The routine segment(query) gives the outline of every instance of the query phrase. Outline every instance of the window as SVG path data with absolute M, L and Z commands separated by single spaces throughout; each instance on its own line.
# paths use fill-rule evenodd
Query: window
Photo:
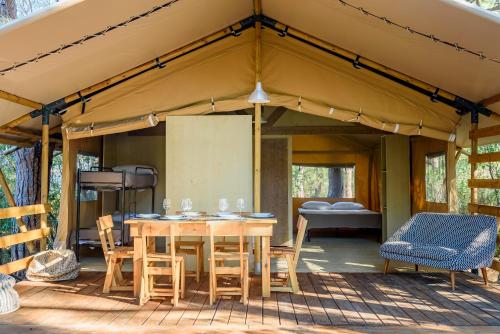
M 292 170 L 292 196 L 298 198 L 355 198 L 355 165 L 339 166 L 313 166 L 293 165 Z
M 425 160 L 425 172 L 426 200 L 427 202 L 442 203 L 447 203 L 446 173 L 446 158 L 445 153 L 435 153 L 426 155 Z
M 77 167 L 79 170 L 88 171 L 93 167 L 99 166 L 99 159 L 97 155 L 86 153 L 78 153 L 77 158 Z M 97 192 L 92 190 L 82 190 L 80 195 L 81 201 L 93 201 L 97 200 Z

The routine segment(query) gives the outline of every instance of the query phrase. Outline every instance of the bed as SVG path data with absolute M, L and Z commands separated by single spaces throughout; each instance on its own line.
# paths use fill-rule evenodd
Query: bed
M 347 202 L 339 202 L 334 204 L 330 204 L 326 202 L 305 202 L 299 210 L 299 214 L 303 216 L 308 220 L 307 231 L 307 240 L 310 241 L 311 237 L 311 230 L 318 229 L 326 229 L 330 228 L 337 229 L 345 228 L 364 229 L 372 229 L 381 231 L 382 225 L 382 217 L 381 213 L 369 210 L 365 208 L 359 203 Z
M 81 196 L 82 192 L 88 190 L 100 192 L 117 192 L 116 210 L 113 214 L 113 221 L 114 225 L 113 230 L 114 239 L 118 244 L 123 245 L 128 243 L 128 233 L 127 228 L 124 224 L 125 219 L 136 213 L 136 192 L 151 190 L 151 212 L 154 212 L 155 189 L 158 179 L 156 167 L 143 165 L 123 165 L 110 168 L 108 167 L 93 167 L 89 170 L 79 170 L 77 181 L 77 226 L 75 236 L 75 252 L 79 258 L 79 246 L 97 247 L 101 244 L 96 227 L 86 228 L 81 228 L 80 223 L 80 210 Z M 130 209 L 132 205 L 129 202 L 129 210 L 126 213 L 125 192 L 132 191 L 132 196 L 127 196 L 134 199 L 133 210 Z

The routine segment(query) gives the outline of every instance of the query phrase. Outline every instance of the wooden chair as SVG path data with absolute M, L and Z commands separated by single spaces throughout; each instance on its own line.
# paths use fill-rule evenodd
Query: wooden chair
M 197 240 L 183 240 L 180 236 L 176 242 L 176 251 L 178 255 L 195 256 L 195 263 L 196 267 L 195 271 L 186 271 L 185 274 L 188 277 L 195 277 L 197 283 L 199 283 L 205 271 L 204 266 L 204 242 L 200 236 Z M 176 214 L 181 214 L 181 211 L 177 211 Z M 206 215 L 206 212 L 201 212 L 202 215 Z
M 108 215 L 108 216 L 99 217 L 97 221 L 97 226 L 102 248 L 107 265 L 107 270 L 103 289 L 103 293 L 110 293 L 110 291 L 133 291 L 133 283 L 124 281 L 122 273 L 122 267 L 125 259 L 133 259 L 134 252 L 132 247 L 116 247 L 115 244 L 112 232 L 113 225 L 112 216 Z
M 169 229 L 170 247 L 170 253 L 158 253 L 153 250 L 145 252 L 143 259 L 143 273 L 145 276 L 148 283 L 147 294 L 151 297 L 172 297 L 172 304 L 177 307 L 179 298 L 184 298 L 185 288 L 185 266 L 184 257 L 176 255 L 176 244 L 175 237 L 179 235 L 179 228 L 178 223 L 172 222 L 165 227 Z M 171 288 L 164 288 L 154 279 L 158 276 L 170 276 Z M 163 262 L 164 262 L 166 266 L 157 266 L 157 264 Z M 162 224 L 166 224 L 164 221 Z
M 224 236 L 223 235 L 222 240 L 218 241 L 215 242 L 215 249 L 216 251 L 227 252 L 237 252 L 239 249 L 239 241 L 233 241 L 229 240 Z M 244 240 L 244 252 L 248 252 L 248 241 Z M 241 215 L 244 216 L 250 214 L 250 212 L 242 212 Z
M 249 264 L 248 253 L 244 251 L 244 222 L 216 221 L 212 221 L 209 223 L 210 235 L 210 251 L 209 264 L 210 268 L 209 273 L 210 306 L 214 303 L 218 295 L 225 296 L 241 295 L 241 302 L 246 305 L 248 303 L 249 287 Z M 222 252 L 215 249 L 215 236 L 236 236 L 239 238 L 238 245 L 238 251 L 234 252 Z M 239 286 L 226 287 L 218 285 L 218 277 L 227 278 L 239 278 Z M 227 266 L 228 261 L 238 261 L 238 266 Z
M 299 216 L 297 225 L 298 229 L 295 246 L 294 247 L 280 246 L 271 246 L 270 253 L 271 258 L 286 258 L 288 270 L 288 275 L 285 281 L 272 282 L 271 291 L 282 292 L 290 292 L 295 293 L 299 292 L 299 287 L 297 278 L 296 269 L 305 233 L 307 225 L 307 220 L 303 216 Z

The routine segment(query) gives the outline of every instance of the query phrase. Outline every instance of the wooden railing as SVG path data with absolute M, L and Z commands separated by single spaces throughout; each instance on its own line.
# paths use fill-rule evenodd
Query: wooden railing
M 470 204 L 468 206 L 469 213 L 473 214 L 474 213 L 491 215 L 497 217 L 497 221 L 500 222 L 500 207 L 480 204 L 479 205 L 477 195 L 478 189 L 500 189 L 500 179 L 477 179 L 476 177 L 477 163 L 494 162 L 500 162 L 500 152 L 478 154 L 478 140 L 481 138 L 496 136 L 500 136 L 500 125 L 499 125 L 478 129 L 477 124 L 472 124 L 472 128 L 469 134 L 471 142 L 471 154 L 469 157 L 469 162 L 471 165 L 471 178 L 468 182 L 468 185 L 471 190 Z M 500 271 L 500 261 L 496 258 L 492 264 L 491 268 L 497 271 Z M 500 243 L 500 238 L 497 234 L 497 247 Z
M 44 241 L 50 234 L 50 227 L 43 227 L 38 229 L 21 232 L 14 234 L 0 237 L 0 249 L 4 249 L 22 243 L 31 243 L 37 240 Z M 47 215 L 50 211 L 50 204 L 36 204 L 38 205 L 33 205 L 17 207 L 13 207 L 0 209 L 0 219 L 7 219 L 14 218 L 18 220 L 22 217 L 34 215 Z M 0 273 L 6 274 L 10 274 L 27 268 L 33 256 L 29 256 L 24 258 L 1 265 L 0 266 Z M 42 241 L 41 244 L 45 244 Z

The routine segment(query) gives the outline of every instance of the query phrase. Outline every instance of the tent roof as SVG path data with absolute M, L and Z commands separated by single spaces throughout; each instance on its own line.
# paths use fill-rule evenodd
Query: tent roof
M 58 49 L 61 45 L 70 43 L 151 10 L 157 6 L 171 4 L 140 19 L 57 53 L 0 75 L 0 90 L 46 104 L 90 86 L 235 23 L 253 14 L 253 0 L 145 0 L 141 1 L 123 0 L 71 0 L 49 8 L 38 15 L 8 25 L 0 30 L 0 45 L 10 45 L 14 47 L 3 48 L 0 58 L 0 71 L 49 51 Z M 500 93 L 500 63 L 478 57 L 395 27 L 334 0 L 263 0 L 263 14 L 330 43 L 337 45 L 396 70 L 475 102 Z M 500 59 L 500 44 L 495 42 L 500 32 L 500 19 L 496 16 L 452 1 L 421 0 L 393 1 L 349 0 L 345 2 L 414 29 L 460 45 L 494 59 Z M 0 126 L 32 110 L 0 99 Z M 438 104 L 425 107 L 426 111 L 442 116 L 443 109 L 451 114 L 442 121 L 447 124 L 440 128 L 447 128 L 450 121 L 455 125 L 459 122 L 452 109 Z M 415 106 L 422 105 L 421 98 L 407 95 Z M 500 102 L 489 107 L 500 114 Z M 293 94 L 300 95 L 300 86 L 295 88 Z M 228 93 L 241 93 L 239 89 Z

